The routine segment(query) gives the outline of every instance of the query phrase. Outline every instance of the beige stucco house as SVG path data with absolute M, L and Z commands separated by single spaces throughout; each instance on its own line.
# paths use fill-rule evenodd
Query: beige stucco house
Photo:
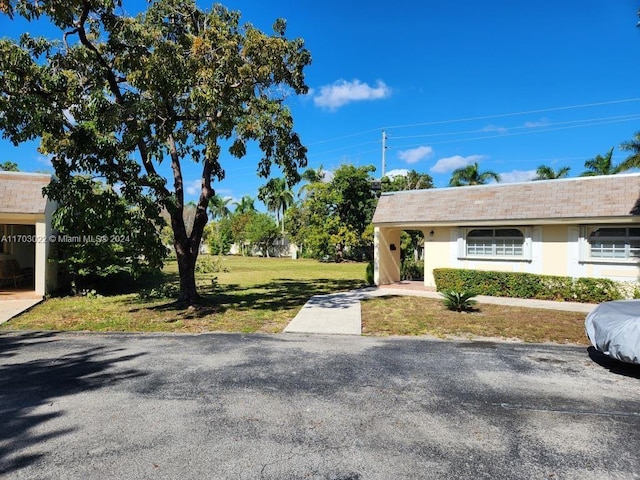
M 55 288 L 56 280 L 55 264 L 48 261 L 50 246 L 49 238 L 53 233 L 51 227 L 51 217 L 55 209 L 55 204 L 43 196 L 42 188 L 49 184 L 52 176 L 45 174 L 0 171 L 0 262 L 7 262 L 12 259 L 17 260 L 21 269 L 31 269 L 33 275 L 29 275 L 27 287 L 31 286 L 37 295 L 44 295 Z M 12 288 L 11 282 L 3 282 L 0 286 L 0 290 Z
M 373 218 L 375 229 L 374 260 L 374 278 L 377 285 L 400 281 L 400 235 L 403 230 L 422 230 L 425 238 L 424 250 L 425 286 L 434 286 L 433 268 L 453 268 L 521 272 L 576 277 L 600 277 L 623 281 L 640 280 L 640 174 L 626 174 L 509 184 L 500 184 L 398 192 L 382 194 Z

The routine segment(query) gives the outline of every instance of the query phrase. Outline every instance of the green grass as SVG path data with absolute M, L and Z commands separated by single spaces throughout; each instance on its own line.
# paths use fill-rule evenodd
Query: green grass
M 137 293 L 104 296 L 96 298 L 82 297 L 51 298 L 22 315 L 1 326 L 2 330 L 24 329 L 37 330 L 155 332 L 202 332 L 209 331 L 274 333 L 282 330 L 312 295 L 349 290 L 363 285 L 366 264 L 360 263 L 332 264 L 303 259 L 296 260 L 240 257 L 224 257 L 223 263 L 230 271 L 206 274 L 196 273 L 196 280 L 203 298 L 202 305 L 188 309 L 181 309 L 170 299 L 140 299 Z M 165 280 L 178 284 L 176 260 L 167 262 L 164 272 Z M 216 276 L 219 288 L 214 288 L 211 280 Z M 147 282 L 142 287 L 149 288 L 155 286 Z
M 362 287 L 366 265 L 361 263 L 323 263 L 307 260 L 224 257 L 223 263 L 230 271 L 195 275 L 204 301 L 196 308 L 180 309 L 172 299 L 141 299 L 137 293 L 110 295 L 94 298 L 78 296 L 48 299 L 28 312 L 0 326 L 0 330 L 39 330 L 149 332 L 205 332 L 209 331 L 274 333 L 282 330 L 311 296 Z M 442 301 L 418 297 L 378 297 L 362 302 L 362 322 L 364 335 L 427 335 L 445 338 L 494 337 L 529 342 L 586 343 L 584 332 L 584 314 L 567 312 L 477 304 L 474 313 L 460 313 L 447 310 Z M 163 278 L 170 283 L 177 283 L 177 263 L 171 260 L 165 267 Z M 143 281 L 139 288 L 157 287 L 158 278 Z M 217 289 L 211 282 L 217 276 Z
M 442 300 L 418 297 L 408 297 L 388 296 L 362 301 L 362 319 L 363 333 L 370 335 L 427 335 L 443 338 L 457 338 L 490 337 L 536 343 L 550 342 L 557 343 L 587 344 L 588 340 L 584 332 L 585 313 L 513 307 L 485 304 L 476 304 L 473 313 L 454 312 L 447 309 Z

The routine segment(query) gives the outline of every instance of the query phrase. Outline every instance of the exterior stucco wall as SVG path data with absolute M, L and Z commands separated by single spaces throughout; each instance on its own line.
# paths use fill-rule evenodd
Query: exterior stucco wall
M 475 259 L 463 258 L 460 241 L 466 229 L 454 227 L 425 228 L 425 276 L 424 285 L 434 287 L 433 268 L 455 268 L 491 271 L 526 272 L 548 275 L 601 278 L 606 278 L 622 281 L 640 280 L 640 262 L 620 262 L 594 261 L 589 258 L 588 250 L 589 246 L 579 225 L 546 225 L 542 226 L 526 227 L 526 242 L 531 242 L 528 246 L 529 256 L 528 260 L 490 259 Z M 434 232 L 433 238 L 429 236 L 429 230 Z
M 401 229 L 396 229 L 380 228 L 376 227 L 374 233 L 374 284 L 379 285 L 389 284 L 400 281 L 400 243 Z M 392 245 L 396 248 L 392 250 Z
M 452 229 L 445 227 L 440 227 L 425 230 L 424 257 L 424 286 L 435 286 L 433 274 L 433 269 L 438 268 L 450 268 L 457 264 L 455 251 L 452 255 L 452 244 L 455 248 L 455 242 L 452 243 L 451 236 Z M 428 233 L 432 231 L 434 232 L 433 238 Z
M 572 276 L 572 272 L 570 272 L 568 260 L 570 247 L 569 228 L 567 225 L 548 225 L 542 227 L 541 252 L 542 270 L 540 273 L 547 275 L 568 276 Z

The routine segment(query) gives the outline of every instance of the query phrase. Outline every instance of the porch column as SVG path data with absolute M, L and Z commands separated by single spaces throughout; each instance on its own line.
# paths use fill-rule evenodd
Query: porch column
M 34 273 L 34 286 L 36 294 L 44 296 L 46 292 L 47 259 L 48 249 L 48 242 L 42 240 L 48 237 L 47 236 L 48 232 L 44 221 L 39 221 L 35 223 L 35 237 L 40 240 L 35 243 L 35 259 L 33 275 Z
M 374 281 L 376 285 L 388 284 L 400 281 L 400 268 L 401 264 L 400 253 L 400 240 L 401 230 L 397 230 L 381 227 L 376 227 L 374 233 Z

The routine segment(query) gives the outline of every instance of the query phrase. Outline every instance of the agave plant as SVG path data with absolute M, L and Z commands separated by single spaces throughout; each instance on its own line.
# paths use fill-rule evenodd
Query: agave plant
M 468 312 L 472 310 L 477 301 L 471 299 L 477 295 L 474 292 L 466 291 L 457 292 L 453 290 L 441 292 L 440 293 L 443 298 L 444 305 L 450 310 L 460 312 Z

